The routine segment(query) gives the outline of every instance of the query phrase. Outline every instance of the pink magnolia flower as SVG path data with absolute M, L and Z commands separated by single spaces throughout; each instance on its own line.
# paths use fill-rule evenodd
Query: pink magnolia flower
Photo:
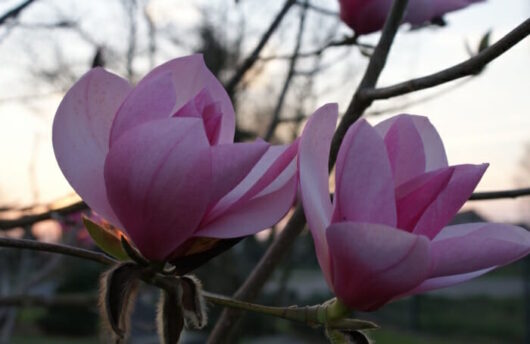
M 440 137 L 426 117 L 406 115 L 393 117 L 373 127 L 363 119 L 348 129 L 338 155 L 335 174 L 335 194 L 333 203 L 329 200 L 327 160 L 337 115 L 337 105 L 326 105 L 317 111 L 307 123 L 300 142 L 299 167 L 302 200 L 307 220 L 314 239 L 318 260 L 327 282 L 339 299 L 349 307 L 365 311 L 373 310 L 396 298 L 443 287 L 471 279 L 497 267 L 521 258 L 530 253 L 530 234 L 522 228 L 509 225 L 489 223 L 477 223 L 445 227 L 469 197 L 486 169 L 488 164 L 449 166 Z
M 58 108 L 53 125 L 53 146 L 58 163 L 67 180 L 93 210 L 113 225 L 125 231 L 143 255 L 150 260 L 163 261 L 189 248 L 189 238 L 234 238 L 253 234 L 274 224 L 289 210 L 295 198 L 298 180 L 296 169 L 297 142 L 288 146 L 272 146 L 261 140 L 250 143 L 233 143 L 235 124 L 234 109 L 228 96 L 221 84 L 205 66 L 202 56 L 194 55 L 172 60 L 152 70 L 134 88 L 125 80 L 100 68 L 89 71 L 69 90 Z
M 381 30 L 392 4 L 393 0 L 339 0 L 340 4 L 340 16 L 343 22 L 355 31 L 356 34 L 367 34 Z M 461 9 L 469 5 L 484 0 L 410 0 L 402 22 L 418 25 L 423 24 L 446 13 Z

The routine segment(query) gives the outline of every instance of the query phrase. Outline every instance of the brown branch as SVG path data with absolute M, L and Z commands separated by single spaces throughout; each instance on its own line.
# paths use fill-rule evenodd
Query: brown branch
M 361 116 L 364 111 L 371 103 L 360 99 L 357 95 L 360 90 L 367 87 L 373 89 L 385 65 L 387 56 L 407 5 L 408 0 L 395 0 L 386 22 L 379 42 L 375 49 L 362 81 L 351 102 L 333 138 L 329 164 L 331 170 L 335 163 L 338 150 L 344 135 L 350 125 Z M 302 207 L 298 206 L 296 210 L 283 230 L 267 250 L 250 275 L 234 295 L 235 300 L 251 301 L 255 299 L 263 286 L 283 257 L 286 251 L 289 250 L 294 241 L 303 229 L 305 224 L 305 218 Z M 208 340 L 209 344 L 224 343 L 229 342 L 234 325 L 241 316 L 241 311 L 226 308 L 222 313 Z
M 304 52 L 297 54 L 298 58 L 307 58 L 316 56 L 321 54 L 327 49 L 333 47 L 353 46 L 357 46 L 361 48 L 370 49 L 375 49 L 372 45 L 359 42 L 357 36 L 351 36 L 335 41 L 331 41 L 316 49 L 312 51 Z M 269 56 L 261 57 L 259 58 L 261 61 L 280 60 L 285 60 L 292 59 L 294 55 L 273 55 Z
M 386 114 L 395 113 L 401 112 L 408 108 L 413 106 L 417 106 L 421 104 L 427 103 L 435 99 L 437 99 L 441 96 L 447 94 L 456 90 L 465 85 L 470 81 L 474 79 L 468 78 L 462 80 L 459 82 L 445 88 L 441 90 L 428 95 L 421 98 L 414 99 L 404 103 L 389 107 L 378 110 L 366 112 L 364 116 L 378 116 Z
M 296 2 L 296 0 L 287 0 L 280 11 L 276 16 L 265 33 L 264 33 L 259 42 L 252 52 L 245 60 L 225 86 L 226 90 L 229 95 L 233 95 L 236 87 L 239 83 L 245 74 L 254 64 L 258 59 L 260 53 L 272 35 L 279 26 L 281 22 L 290 9 Z
M 61 208 L 51 210 L 41 213 L 33 215 L 28 215 L 20 217 L 16 219 L 6 219 L 0 220 L 0 230 L 8 230 L 17 227 L 23 227 L 31 225 L 37 222 L 53 218 L 56 215 L 60 215 L 62 216 L 67 215 L 84 210 L 88 209 L 88 206 L 83 202 L 78 202 L 71 205 Z
M 5 238 L 0 238 L 0 247 L 10 247 L 22 249 L 29 249 L 35 251 L 40 251 L 61 254 L 93 261 L 103 264 L 110 265 L 116 263 L 116 260 L 104 254 L 76 247 L 58 244 L 42 242 L 34 240 Z
M 7 20 L 16 18 L 25 8 L 32 4 L 35 0 L 26 0 L 5 13 L 4 15 L 0 16 L 0 25 L 4 24 Z
M 495 43 L 474 56 L 463 62 L 433 74 L 385 87 L 373 89 L 368 88 L 362 91 L 362 96 L 367 101 L 390 98 L 432 87 L 454 80 L 464 77 L 474 75 L 492 61 L 507 51 L 525 38 L 530 34 L 530 19 L 527 19 L 513 30 Z
M 373 102 L 361 96 L 364 90 L 374 88 L 384 67 L 394 39 L 402 19 L 409 0 L 394 0 L 392 7 L 384 25 L 380 39 L 371 57 L 363 78 L 360 83 L 357 90 L 354 94 L 332 140 L 329 163 L 329 171 L 334 166 L 339 148 L 345 134 L 348 129 L 355 121 L 361 117 L 364 112 Z
M 267 142 L 272 138 L 277 127 L 279 123 L 281 111 L 285 102 L 286 96 L 290 87 L 292 79 L 295 74 L 295 70 L 299 52 L 301 48 L 304 31 L 307 8 L 307 6 L 302 9 L 300 16 L 299 26 L 294 49 L 292 57 L 289 64 L 288 70 L 281 92 L 274 110 L 272 118 L 265 135 L 264 138 Z
M 478 200 L 489 200 L 509 198 L 515 198 L 527 196 L 530 196 L 530 188 L 520 188 L 522 189 L 507 190 L 499 191 L 481 192 L 473 193 L 469 200 L 471 201 Z

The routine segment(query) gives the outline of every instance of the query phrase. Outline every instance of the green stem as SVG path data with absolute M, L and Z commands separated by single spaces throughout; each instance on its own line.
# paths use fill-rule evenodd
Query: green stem
M 333 322 L 344 318 L 350 314 L 351 310 L 339 300 L 337 298 L 330 300 L 330 301 L 325 309 L 326 311 L 325 316 L 325 320 L 328 322 Z
M 205 299 L 210 302 L 217 305 L 264 314 L 307 324 L 311 326 L 323 326 L 334 329 L 356 330 L 363 329 L 377 328 L 377 325 L 371 322 L 362 320 L 345 318 L 349 311 L 339 300 L 333 299 L 320 305 L 307 306 L 301 307 L 296 306 L 284 307 L 273 307 L 241 301 L 225 296 L 207 292 L 203 292 Z M 117 263 L 116 260 L 104 254 L 71 246 L 49 243 L 45 243 L 33 240 L 5 238 L 0 238 L 0 247 L 10 247 L 37 251 L 41 251 L 72 256 L 87 260 L 91 260 L 106 265 L 112 265 Z M 155 285 L 161 288 L 173 288 L 173 282 L 165 276 L 152 271 L 145 274 L 142 278 L 146 283 Z
M 266 306 L 237 300 L 224 296 L 208 292 L 203 292 L 205 299 L 209 302 L 218 305 L 267 315 L 304 323 L 310 326 L 324 326 L 328 328 L 346 330 L 373 329 L 379 327 L 375 324 L 368 321 L 343 317 L 350 312 L 341 302 L 335 299 L 329 301 L 324 304 L 300 307 L 299 306 L 277 307 Z

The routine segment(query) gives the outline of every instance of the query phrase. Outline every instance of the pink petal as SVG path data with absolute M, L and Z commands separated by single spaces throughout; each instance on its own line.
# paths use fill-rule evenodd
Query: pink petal
M 231 208 L 239 206 L 275 185 L 282 185 L 288 181 L 291 177 L 297 173 L 294 162 L 298 149 L 298 140 L 289 145 L 281 146 L 271 146 L 249 173 L 234 189 L 224 196 L 208 214 L 204 219 L 203 224 L 209 223 Z
M 530 252 L 530 233 L 523 228 L 510 225 L 490 223 L 473 223 L 446 227 L 433 239 L 432 246 L 433 270 L 430 277 L 435 277 L 462 274 L 484 269 L 505 265 L 522 258 Z
M 331 221 L 332 207 L 329 192 L 329 185 L 328 164 L 331 141 L 335 128 L 338 115 L 338 108 L 337 104 L 327 104 L 317 110 L 310 118 L 305 126 L 300 142 L 298 164 L 299 168 L 300 180 L 301 196 L 307 219 L 311 229 L 322 234 Z
M 394 184 L 391 167 L 384 142 L 377 132 L 364 120 L 360 120 L 351 127 L 346 134 L 338 154 L 336 170 L 336 186 L 335 209 L 332 222 L 348 221 L 378 223 L 393 226 L 397 224 Z
M 267 150 L 269 145 L 263 141 L 257 141 L 253 143 L 245 143 L 225 144 L 217 145 L 212 147 L 212 192 L 210 204 L 214 204 L 222 197 L 230 191 L 243 180 L 250 171 Z
M 443 227 L 446 226 L 458 211 L 469 198 L 488 166 L 488 164 L 480 165 L 461 165 L 453 166 L 454 171 L 449 182 L 443 191 L 441 191 L 435 201 L 430 204 L 418 221 L 413 231 L 416 234 L 426 235 L 430 238 L 434 238 Z
M 207 215 L 201 224 L 201 228 L 196 234 L 200 236 L 227 237 L 235 234 L 242 235 L 253 234 L 260 230 L 270 227 L 282 218 L 292 205 L 296 194 L 298 181 L 296 163 L 297 141 L 286 148 L 280 148 L 281 154 L 270 162 L 270 155 L 275 156 L 277 149 L 272 149 L 273 153 L 267 156 L 271 149 L 263 157 L 245 179 L 216 205 Z M 251 224 L 252 220 L 256 223 Z M 258 172 L 255 170 L 259 167 Z
M 295 199 L 298 183 L 298 178 L 293 174 L 289 180 L 276 190 L 252 199 L 231 208 L 220 216 L 208 223 L 196 233 L 196 236 L 204 237 L 225 238 L 241 237 L 254 234 L 264 229 L 271 227 L 284 217 L 286 213 L 290 210 Z
M 341 19 L 358 34 L 367 34 L 381 30 L 392 4 L 392 0 L 340 0 L 341 9 L 340 12 Z M 444 15 L 445 13 L 461 9 L 471 4 L 483 0 L 410 0 L 403 21 L 417 25 L 423 24 L 437 17 Z
M 114 114 L 130 90 L 129 84 L 123 79 L 100 68 L 96 68 L 85 74 L 67 93 L 58 108 L 53 125 L 53 145 L 56 158 L 63 173 L 74 189 L 93 210 L 112 223 L 117 226 L 121 225 L 109 204 L 107 199 L 103 172 L 104 160 L 108 150 L 109 133 Z
M 367 34 L 381 30 L 385 21 L 388 12 L 392 4 L 392 0 L 340 0 L 340 16 L 343 22 L 344 22 L 355 31 L 356 34 Z
M 439 195 L 447 186 L 454 172 L 454 168 L 443 168 L 439 170 L 425 173 L 403 184 L 396 189 L 396 199 L 398 219 L 398 228 L 406 230 L 410 232 L 414 229 L 418 221 L 429 206 L 436 200 Z
M 420 25 L 434 18 L 439 17 L 449 12 L 455 11 L 466 7 L 476 2 L 484 1 L 482 0 L 434 0 L 430 1 L 420 0 L 411 0 L 403 22 L 408 22 L 415 25 Z
M 425 280 L 429 274 L 431 265 L 429 255 L 429 240 L 423 236 L 418 236 L 389 226 L 378 224 L 344 222 L 331 225 L 326 231 L 331 259 L 333 286 L 334 291 L 338 298 L 354 310 L 371 311 L 381 306 L 396 296 L 414 288 Z
M 218 141 L 221 127 L 221 123 L 223 115 L 220 102 L 215 101 L 210 94 L 207 88 L 203 88 L 198 94 L 179 109 L 172 117 L 195 117 L 203 119 L 207 136 L 211 145 L 215 145 Z
M 221 199 L 207 216 L 207 219 L 216 217 L 240 199 L 265 173 L 282 154 L 287 150 L 288 146 L 286 144 L 281 146 L 270 146 L 269 148 L 257 163 L 253 167 L 251 171 L 247 175 L 240 183 Z
M 301 199 L 308 224 L 312 234 L 318 259 L 327 280 L 330 281 L 330 273 L 329 260 L 325 235 L 325 228 L 331 223 L 332 206 L 329 194 L 329 185 L 328 164 L 331 141 L 335 128 L 338 115 L 338 104 L 327 104 L 317 110 L 310 118 L 305 126 L 300 142 L 298 163 Z
M 433 290 L 445 288 L 454 285 L 462 283 L 480 276 L 494 269 L 495 268 L 486 268 L 488 269 L 478 270 L 473 272 L 455 275 L 452 275 L 440 277 L 430 278 L 425 281 L 415 288 L 397 297 L 398 298 L 427 292 Z
M 149 122 L 134 127 L 122 135 L 110 149 L 105 165 L 105 179 L 109 201 L 124 227 L 138 248 L 147 258 L 162 261 L 180 244 L 190 237 L 200 222 L 210 200 L 211 178 L 211 170 L 210 147 L 204 131 L 202 120 L 191 118 L 169 118 Z
M 398 186 L 425 172 L 426 161 L 423 143 L 420 135 L 411 118 L 407 116 L 402 116 L 396 119 L 385 135 L 384 140 L 392 169 L 395 185 Z
M 156 68 L 144 77 L 129 95 L 120 108 L 113 123 L 111 135 L 111 144 L 126 131 L 135 126 L 152 120 L 170 117 L 193 98 L 202 90 L 206 88 L 215 101 L 219 102 L 223 116 L 221 122 L 219 135 L 217 143 L 228 143 L 233 141 L 235 126 L 235 117 L 233 107 L 229 98 L 222 85 L 207 68 L 201 55 L 192 55 L 172 60 Z
M 423 147 L 425 163 L 425 172 L 436 170 L 448 166 L 445 150 L 441 139 L 438 133 L 427 117 L 421 116 L 402 114 L 403 115 L 394 116 L 386 120 L 381 122 L 374 127 L 379 132 L 382 137 L 385 137 L 392 126 L 399 120 L 405 118 L 412 121 L 418 132 L 423 143 Z

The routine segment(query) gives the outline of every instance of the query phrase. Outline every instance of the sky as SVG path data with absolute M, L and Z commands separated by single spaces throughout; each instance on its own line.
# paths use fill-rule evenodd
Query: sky
M 445 145 L 450 164 L 490 162 L 490 166 L 478 188 L 482 191 L 516 188 L 515 178 L 519 174 L 524 144 L 530 144 L 530 67 L 530 40 L 527 39 L 489 65 L 481 75 L 427 102 L 421 102 L 398 112 L 427 115 L 439 131 Z M 0 153 L 2 160 L 0 171 L 0 204 L 22 206 L 34 203 L 46 203 L 73 193 L 56 164 L 51 144 L 51 122 L 63 94 L 50 87 L 32 85 L 22 71 L 29 65 L 17 62 L 24 57 L 16 55 L 16 42 L 6 39 L 0 41 L 0 62 L 5 67 L 0 74 Z M 491 30 L 493 42 L 530 16 L 530 3 L 526 0 L 490 0 L 447 16 L 448 27 L 441 29 L 428 29 L 410 32 L 404 27 L 397 37 L 386 68 L 381 77 L 380 85 L 388 85 L 437 71 L 468 58 L 465 42 L 474 47 L 486 31 Z M 345 109 L 359 79 L 354 77 L 329 90 L 327 83 L 337 83 L 345 73 L 360 75 L 367 61 L 354 54 L 355 62 L 334 63 L 317 86 L 322 89 L 315 101 L 319 106 L 327 102 L 338 102 L 341 110 Z M 476 202 L 469 205 L 494 221 L 521 221 L 525 202 L 520 200 Z M 156 1 L 158 5 L 153 14 L 168 22 L 175 18 L 191 24 L 199 16 L 194 8 L 181 7 L 178 13 L 170 13 L 170 1 Z M 377 102 L 374 109 L 386 109 L 412 102 L 442 90 L 438 88 L 393 100 Z M 258 32 L 266 26 L 278 6 L 272 5 L 273 9 L 267 15 L 255 14 L 248 30 Z M 264 55 L 286 49 L 277 39 L 265 49 Z M 335 1 L 314 1 L 323 7 L 339 10 Z M 335 62 L 341 51 L 326 53 L 325 59 Z M 361 38 L 363 42 L 373 43 L 377 41 L 378 33 Z M 370 122 L 377 123 L 386 116 L 369 117 Z M 24 94 L 31 95 L 39 94 L 38 101 L 31 98 L 23 98 Z M 289 25 L 277 35 L 288 35 Z M 282 71 L 273 67 L 269 72 L 273 75 Z M 348 28 L 343 25 L 339 31 L 349 33 Z M 247 0 L 248 7 L 256 6 L 255 2 Z M 86 53 L 80 44 L 79 57 Z M 251 40 L 245 48 L 250 49 L 253 45 Z M 443 88 L 453 88 L 454 83 Z M 530 186 L 530 174 L 526 184 Z M 528 200 L 525 207 L 530 207 Z

